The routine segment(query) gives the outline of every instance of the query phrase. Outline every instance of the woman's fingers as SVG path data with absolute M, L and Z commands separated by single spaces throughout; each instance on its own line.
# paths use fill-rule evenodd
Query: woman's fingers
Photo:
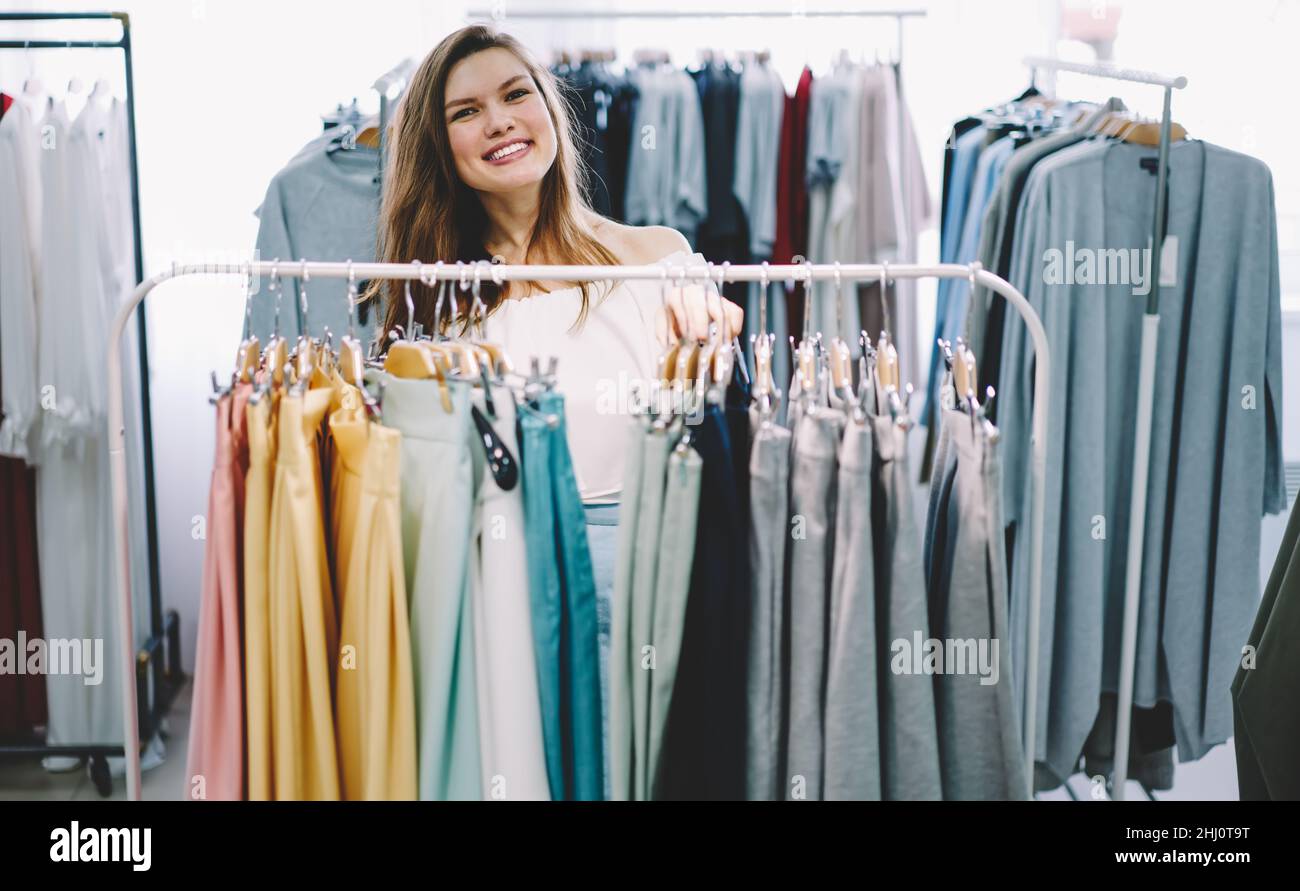
M 719 336 L 728 341 L 740 332 L 743 322 L 743 310 L 736 304 L 723 298 L 712 287 L 707 290 L 701 286 L 691 285 L 684 288 L 671 288 L 667 294 L 668 316 L 673 336 L 700 341 L 709 339 L 709 322 L 717 324 Z

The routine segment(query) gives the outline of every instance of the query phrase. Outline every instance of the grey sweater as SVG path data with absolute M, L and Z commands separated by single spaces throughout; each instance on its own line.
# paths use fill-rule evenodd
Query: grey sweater
M 1134 701 L 1140 707 L 1172 702 L 1180 759 L 1192 761 L 1232 735 L 1229 684 L 1258 599 L 1260 514 L 1282 509 L 1280 311 L 1276 224 L 1271 174 L 1258 160 L 1192 140 L 1171 147 L 1168 233 L 1178 241 L 1176 283 L 1162 291 Z M 1071 772 L 1097 713 L 1100 693 L 1117 690 L 1140 333 L 1146 299 L 1137 284 L 1117 282 L 1119 268 L 1098 254 L 1097 270 L 1110 284 L 1050 283 L 1045 251 L 1090 250 L 1145 248 L 1151 231 L 1155 177 L 1139 166 L 1155 149 L 1122 143 L 1086 142 L 1058 152 L 1033 169 L 1018 216 L 1011 278 L 1040 312 L 1052 347 L 1047 467 L 1037 751 L 1051 773 L 1062 779 Z M 999 422 L 1006 438 L 1006 507 L 1011 520 L 1028 521 L 1029 436 L 1033 359 L 1023 323 L 1012 315 L 1005 327 Z M 1026 630 L 1029 547 L 1016 548 L 1012 598 L 1014 635 L 1021 653 Z M 1023 660 L 1015 663 L 1018 691 L 1024 683 Z

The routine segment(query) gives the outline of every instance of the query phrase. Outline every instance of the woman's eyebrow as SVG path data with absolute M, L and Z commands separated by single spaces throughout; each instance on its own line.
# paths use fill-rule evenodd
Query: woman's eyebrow
M 445 104 L 445 110 L 448 110 L 457 105 L 472 104 L 478 100 L 475 98 L 466 98 L 450 101 Z M 518 74 L 504 82 L 498 87 L 498 91 L 504 90 L 518 80 L 526 78 L 527 74 Z

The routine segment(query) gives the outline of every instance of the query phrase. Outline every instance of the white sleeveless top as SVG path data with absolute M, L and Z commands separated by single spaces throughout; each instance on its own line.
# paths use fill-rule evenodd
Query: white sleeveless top
M 527 374 L 532 356 L 538 358 L 544 371 L 551 356 L 557 357 L 557 388 L 565 399 L 568 442 L 582 499 L 587 504 L 617 502 L 622 488 L 627 419 L 637 392 L 643 393 L 655 376 L 655 364 L 664 347 L 656 334 L 656 319 L 662 305 L 661 281 L 626 281 L 617 283 L 605 293 L 608 283 L 596 283 L 591 290 L 587 318 L 580 328 L 573 328 L 581 308 L 581 290 L 575 287 L 503 302 L 485 321 L 484 337 L 505 348 L 519 373 Z M 679 250 L 655 262 L 673 267 L 705 265 L 704 255 Z

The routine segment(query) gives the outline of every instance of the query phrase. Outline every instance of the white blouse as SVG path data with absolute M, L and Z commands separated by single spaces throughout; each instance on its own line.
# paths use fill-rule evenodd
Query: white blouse
M 544 371 L 551 356 L 557 358 L 557 390 L 564 396 L 568 441 L 581 496 L 584 503 L 617 503 L 623 479 L 626 420 L 638 397 L 646 392 L 655 377 L 657 360 L 664 347 L 656 333 L 656 320 L 663 304 L 661 281 L 620 281 L 605 294 L 606 283 L 597 283 L 591 289 L 587 318 L 580 328 L 573 328 L 581 308 L 581 291 L 575 287 L 505 301 L 485 320 L 484 338 L 505 348 L 520 373 L 528 374 L 531 357 L 537 357 Z M 704 255 L 679 250 L 656 261 L 671 267 L 705 265 Z

